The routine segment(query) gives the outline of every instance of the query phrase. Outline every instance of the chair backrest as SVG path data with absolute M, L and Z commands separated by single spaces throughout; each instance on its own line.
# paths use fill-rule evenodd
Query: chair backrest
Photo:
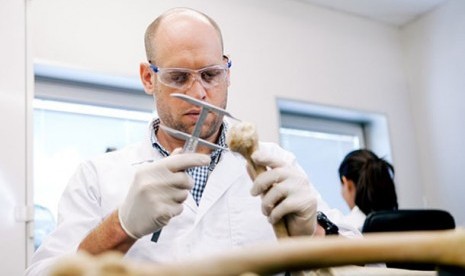
M 403 210 L 383 211 L 373 212 L 368 215 L 363 225 L 362 232 L 382 232 L 405 231 L 438 230 L 455 229 L 455 223 L 454 219 L 449 212 L 442 210 L 420 209 L 405 209 Z
M 454 219 L 450 213 L 444 210 L 422 209 L 402 209 L 404 210 L 380 211 L 371 213 L 367 216 L 362 229 L 362 233 L 377 232 L 417 231 L 428 230 L 440 230 L 455 229 L 455 223 Z M 395 263 L 394 263 L 386 263 L 387 267 L 396 268 L 420 270 L 434 270 L 436 265 L 430 264 Z

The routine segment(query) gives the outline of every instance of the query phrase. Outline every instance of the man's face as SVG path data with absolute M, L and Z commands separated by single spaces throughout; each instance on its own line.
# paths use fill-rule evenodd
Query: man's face
M 187 19 L 179 19 L 170 23 L 164 24 L 165 27 L 159 30 L 157 34 L 157 40 L 156 59 L 151 62 L 160 68 L 184 68 L 196 70 L 209 66 L 218 65 L 225 65 L 227 61 L 223 58 L 221 44 L 216 31 L 212 26 L 202 21 Z M 197 99 L 202 100 L 219 107 L 226 108 L 227 100 L 227 91 L 229 84 L 229 71 L 227 71 L 228 76 L 225 80 L 214 87 L 209 88 L 205 88 L 199 80 L 195 80 L 190 87 L 183 89 L 174 88 L 160 82 L 155 74 L 155 81 L 154 96 L 156 100 L 156 107 L 162 124 L 174 129 L 187 133 L 192 133 L 199 116 L 201 108 L 176 98 L 169 96 L 173 93 L 182 93 Z M 200 137 L 207 140 L 215 138 L 222 123 L 223 116 L 213 113 L 209 113 L 204 123 Z

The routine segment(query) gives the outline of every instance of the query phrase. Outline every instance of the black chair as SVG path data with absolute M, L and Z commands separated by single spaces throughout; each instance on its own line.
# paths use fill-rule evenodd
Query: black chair
M 377 232 L 419 231 L 428 230 L 440 230 L 455 229 L 455 223 L 454 219 L 450 213 L 443 210 L 421 209 L 403 209 L 405 210 L 382 211 L 372 212 L 367 216 L 362 229 L 362 233 Z M 392 268 L 398 268 L 416 270 L 435 270 L 435 264 L 403 263 L 386 263 L 386 266 Z

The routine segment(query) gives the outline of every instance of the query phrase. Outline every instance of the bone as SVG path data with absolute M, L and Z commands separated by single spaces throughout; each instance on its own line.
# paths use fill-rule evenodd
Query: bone
M 76 254 L 64 257 L 53 267 L 49 275 L 54 276 L 129 276 L 136 276 L 140 275 L 136 266 L 128 261 L 123 259 L 123 254 L 118 252 L 107 252 L 96 257 L 82 251 L 81 251 Z
M 368 263 L 401 262 L 431 263 L 439 265 L 460 267 L 465 269 L 465 233 L 464 229 L 429 231 L 419 232 L 375 233 L 368 234 L 362 239 L 346 239 L 338 237 L 315 238 L 307 237 L 302 237 L 282 240 L 278 243 L 257 245 L 213 257 L 181 264 L 160 266 L 156 273 L 145 275 L 183 275 L 187 270 L 192 275 L 240 275 L 246 272 L 251 272 L 261 275 L 270 275 L 284 271 L 305 270 L 346 265 L 363 265 Z
M 422 231 L 414 232 L 369 233 L 362 239 L 346 239 L 338 237 L 315 238 L 303 237 L 282 240 L 278 243 L 274 242 L 251 245 L 244 248 L 239 248 L 199 259 L 161 264 L 135 262 L 124 259 L 119 254 L 92 256 L 83 256 L 78 254 L 59 261 L 51 271 L 50 276 L 85 276 L 106 275 L 131 276 L 184 275 L 197 276 L 214 275 L 218 276 L 227 275 L 271 275 L 285 271 L 307 270 L 348 265 L 362 265 L 370 263 L 401 262 L 432 263 L 440 266 L 451 266 L 458 270 L 457 275 L 465 271 L 465 231 L 462 227 L 454 230 Z M 388 270 L 381 273 L 368 275 L 390 275 Z M 346 275 L 366 275 L 363 273 L 343 274 Z M 107 267 L 109 263 L 117 267 Z M 396 275 L 400 275 L 400 271 L 396 270 Z M 409 270 L 404 270 L 405 274 L 408 275 Z M 109 275 L 104 272 L 112 271 Z
M 231 151 L 236 152 L 240 154 L 246 159 L 247 163 L 247 169 L 252 180 L 255 180 L 256 177 L 267 170 L 266 167 L 259 165 L 255 164 L 250 156 L 258 149 L 258 135 L 256 129 L 254 125 L 248 122 L 239 122 L 231 127 L 229 131 L 227 136 L 226 141 Z M 284 220 L 281 220 L 276 223 L 273 226 L 274 231 L 276 236 L 280 239 L 289 237 L 288 231 Z

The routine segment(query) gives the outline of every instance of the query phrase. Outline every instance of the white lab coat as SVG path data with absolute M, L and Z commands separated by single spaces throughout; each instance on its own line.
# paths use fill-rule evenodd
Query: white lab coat
M 346 221 L 356 228 L 360 231 L 361 231 L 365 221 L 366 217 L 366 215 L 360 210 L 358 206 L 354 206 L 351 210 L 351 211 L 346 217 Z
M 197 257 L 206 258 L 209 254 L 213 254 L 233 248 L 276 239 L 272 227 L 261 212 L 260 198 L 249 195 L 252 183 L 247 173 L 244 158 L 225 150 L 220 161 L 210 175 L 198 207 L 191 196 L 185 201 L 183 211 L 179 216 L 175 217 L 162 229 L 160 237 L 156 243 L 151 241 L 151 235 L 147 235 L 136 242 L 127 253 L 126 257 L 140 260 L 158 262 L 182 260 L 186 258 L 192 259 Z M 33 256 L 31 265 L 25 275 L 47 275 L 48 268 L 60 257 L 76 252 L 78 246 L 84 237 L 123 202 L 132 180 L 135 164 L 148 160 L 156 160 L 162 158 L 159 152 L 153 149 L 148 138 L 147 141 L 113 152 L 105 154 L 80 165 L 65 190 L 59 205 L 58 228 L 44 240 L 42 245 Z M 292 154 L 271 143 L 261 143 L 260 146 L 298 166 Z M 327 211 L 329 219 L 336 210 L 329 210 L 318 194 L 319 200 L 319 210 Z M 356 230 L 342 227 L 340 232 L 347 236 L 360 236 Z M 337 219 L 332 221 L 337 223 Z

